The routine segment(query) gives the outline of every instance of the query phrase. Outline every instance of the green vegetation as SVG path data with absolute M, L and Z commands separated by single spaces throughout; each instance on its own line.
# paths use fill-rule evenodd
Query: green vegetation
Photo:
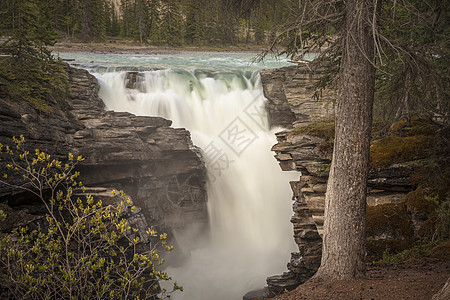
M 438 133 L 441 126 L 435 124 L 428 119 L 412 117 L 408 124 L 407 119 L 402 119 L 392 124 L 388 133 L 372 141 L 370 149 L 371 168 L 384 168 L 396 163 L 402 163 L 420 160 L 431 157 L 442 157 L 443 153 L 435 153 L 437 150 L 442 152 L 446 149 L 437 149 L 442 138 Z M 295 135 L 304 134 L 324 139 L 324 142 L 319 145 L 319 151 L 330 154 L 332 152 L 335 132 L 334 127 L 335 126 L 334 119 L 316 121 L 308 125 L 294 128 L 290 133 Z M 374 127 L 374 136 L 380 136 L 381 132 L 376 132 Z
M 46 1 L 28 0 L 13 1 L 7 0 L 3 9 L 8 10 L 12 7 L 25 5 L 35 10 L 37 6 L 46 6 L 41 16 L 47 27 L 57 33 L 60 39 L 87 42 L 100 42 L 110 38 L 131 39 L 141 44 L 178 46 L 183 45 L 205 45 L 268 44 L 270 39 L 273 35 L 272 28 L 284 21 L 289 13 L 289 8 L 284 1 L 263 0 L 257 1 L 223 0 L 124 0 L 117 1 L 109 0 L 50 0 Z M 5 22 L 5 27 L 0 31 L 0 35 L 9 36 L 9 29 L 14 28 Z
M 370 150 L 371 158 L 371 168 L 387 167 L 395 163 L 401 163 L 426 158 L 428 155 L 427 151 L 431 145 L 432 138 L 428 136 L 419 135 L 417 136 L 404 137 L 394 136 L 389 136 L 372 142 Z
M 48 2 L 32 0 L 22 1 L 8 0 L 0 11 L 0 30 L 8 34 L 7 39 L 0 45 L 0 54 L 6 54 L 0 60 L 0 90 L 14 100 L 28 101 L 36 109 L 47 113 L 51 111 L 50 103 L 62 102 L 67 98 L 68 92 L 67 76 L 61 64 L 54 60 L 50 52 L 46 47 L 53 44 L 56 36 L 51 26 Z
M 422 243 L 405 250 L 399 253 L 391 254 L 393 253 L 388 250 L 385 251 L 382 256 L 378 263 L 391 264 L 411 264 L 419 262 L 422 262 L 427 259 L 446 260 L 450 259 L 450 241 L 433 241 L 435 242 Z
M 24 148 L 24 137 L 15 138 L 13 147 L 0 145 L 4 173 L 0 179 L 0 183 L 22 190 L 39 199 L 46 209 L 45 218 L 26 227 L 21 226 L 8 233 L 1 233 L 0 250 L 0 297 L 6 299 L 125 299 L 152 298 L 161 291 L 158 281 L 170 279 L 166 273 L 156 269 L 165 262 L 160 256 L 160 248 L 169 251 L 174 247 L 167 245 L 166 234 L 158 234 L 152 227 L 144 233 L 130 226 L 124 216 L 135 209 L 131 200 L 122 192 L 115 199 L 115 203 L 105 204 L 85 193 L 86 189 L 78 179 L 79 173 L 73 170 L 78 163 L 84 159 L 80 156 L 76 157 L 69 153 L 65 163 L 54 159 L 49 155 L 38 150 L 32 155 Z M 0 209 L 0 219 L 5 220 L 5 212 Z M 24 179 L 19 185 L 11 177 Z M 161 246 L 152 245 L 155 239 L 160 241 Z M 175 285 L 173 289 L 182 289 Z
M 377 258 L 388 252 L 391 253 L 398 253 L 414 245 L 414 237 L 411 222 L 407 212 L 406 205 L 403 203 L 384 204 L 375 206 L 367 206 L 366 217 L 366 233 L 367 237 L 366 248 L 369 257 L 373 257 Z
M 386 204 L 367 207 L 366 218 L 366 232 L 367 236 L 366 247 L 369 259 L 382 259 L 386 262 L 406 260 L 410 256 L 416 256 L 423 252 L 417 252 L 417 249 L 422 249 L 420 245 L 432 242 L 436 249 L 445 250 L 445 241 L 450 238 L 450 198 L 448 192 L 450 173 L 445 160 L 448 146 L 445 142 L 445 131 L 442 126 L 434 123 L 430 119 L 414 117 L 410 119 L 402 118 L 391 125 L 387 134 L 372 141 L 370 150 L 371 168 L 376 169 L 384 169 L 394 164 L 404 164 L 412 167 L 416 170 L 410 179 L 415 189 L 406 195 L 404 202 L 396 204 Z M 323 143 L 319 145 L 319 151 L 333 150 L 334 120 L 320 120 L 305 126 L 295 128 L 290 132 L 295 135 L 306 134 L 324 139 Z M 315 165 L 315 175 L 320 176 L 327 176 L 330 168 L 330 164 Z M 444 253 L 438 254 L 428 251 L 427 257 L 436 257 Z M 436 241 L 443 241 L 438 248 Z M 380 131 L 373 134 L 380 137 Z
M 376 260 L 381 259 L 382 262 L 392 264 L 419 261 L 426 258 L 445 259 L 450 259 L 450 199 L 439 200 L 439 196 L 431 197 L 426 197 L 427 192 L 420 186 L 416 190 L 409 193 L 406 197 L 405 202 L 394 204 L 386 204 L 367 207 L 367 226 L 366 230 L 367 236 L 366 246 L 368 257 L 372 260 Z
M 322 120 L 316 121 L 310 124 L 305 126 L 297 127 L 292 131 L 292 133 L 297 134 L 307 134 L 313 136 L 319 137 L 328 140 L 328 139 L 332 139 L 334 138 L 335 130 L 335 120 L 333 119 L 329 119 L 327 120 Z
M 429 119 L 416 117 L 413 117 L 409 120 L 403 118 L 395 122 L 391 125 L 388 133 L 380 137 L 380 132 L 376 132 L 372 135 L 379 137 L 371 142 L 370 152 L 370 167 L 376 169 L 387 167 L 393 164 L 400 163 L 423 160 L 420 164 L 427 164 L 426 160 L 422 159 L 428 159 L 428 164 L 432 164 L 432 158 L 446 157 L 441 152 L 446 150 L 440 146 L 442 138 L 440 131 L 443 127 L 434 123 Z
M 449 256 L 448 240 L 450 236 L 450 200 L 449 189 L 450 171 L 448 167 L 448 145 L 445 141 L 446 128 L 436 124 L 427 119 L 413 117 L 409 120 L 404 118 L 390 125 L 389 135 L 373 142 L 371 146 L 371 168 L 382 169 L 396 163 L 410 165 L 415 171 L 409 180 L 416 188 L 406 195 L 404 203 L 378 206 L 367 208 L 367 230 L 369 236 L 373 234 L 374 229 L 399 232 L 402 238 L 383 241 L 374 241 L 369 238 L 367 247 L 373 256 L 379 258 L 383 253 L 383 261 L 391 263 L 414 259 L 422 255 L 441 258 Z M 413 236 L 406 231 L 412 229 Z M 410 224 L 406 223 L 407 218 L 411 220 Z M 418 243 L 418 246 L 410 247 Z
M 319 120 L 312 123 L 308 125 L 294 128 L 290 133 L 296 135 L 303 134 L 310 135 L 316 137 L 324 139 L 324 142 L 319 145 L 319 151 L 324 154 L 328 155 L 331 159 L 333 148 L 335 132 L 335 119 L 328 119 L 324 120 Z M 329 171 L 329 165 L 325 168 Z M 324 170 L 320 171 L 323 172 Z
M 449 3 L 444 1 L 430 1 L 408 0 L 397 6 L 394 1 L 383 1 L 380 10 L 380 16 L 384 16 L 380 31 L 381 38 L 380 47 L 383 47 L 383 52 L 379 54 L 378 67 L 381 69 L 377 73 L 375 102 L 374 109 L 375 115 L 378 120 L 382 120 L 387 124 L 404 117 L 408 122 L 412 116 L 432 116 L 444 124 L 448 124 L 449 112 L 449 84 L 450 80 L 448 69 L 450 56 L 448 43 L 450 31 L 447 21 L 449 17 Z

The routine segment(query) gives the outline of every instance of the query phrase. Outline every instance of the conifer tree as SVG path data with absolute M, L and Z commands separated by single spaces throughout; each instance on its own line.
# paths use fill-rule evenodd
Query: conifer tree
M 79 25 L 81 29 L 81 37 L 84 42 L 101 41 L 105 39 L 106 32 L 105 17 L 105 11 L 104 0 L 79 0 Z
M 182 41 L 182 19 L 180 14 L 180 10 L 178 5 L 178 1 L 172 0 L 164 0 L 162 5 L 161 30 L 161 36 L 164 41 L 168 44 L 172 46 L 177 46 L 181 45 Z
M 201 0 L 188 0 L 187 4 L 185 8 L 186 9 L 185 13 L 186 17 L 186 29 L 185 38 L 188 43 L 198 43 L 204 39 L 203 35 L 203 31 L 204 25 L 202 13 L 202 5 Z
M 6 35 L 7 39 L 1 46 L 2 53 L 8 55 L 0 60 L 0 81 L 5 94 L 9 95 L 12 99 L 26 100 L 39 110 L 49 112 L 47 101 L 49 97 L 57 98 L 65 92 L 64 78 L 60 74 L 51 53 L 46 47 L 54 44 L 56 36 L 54 31 L 48 3 L 36 0 L 6 0 L 0 10 L 1 28 L 2 33 Z

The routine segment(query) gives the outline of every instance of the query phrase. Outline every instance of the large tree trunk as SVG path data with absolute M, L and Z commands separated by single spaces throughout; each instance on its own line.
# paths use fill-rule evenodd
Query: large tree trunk
M 331 169 L 327 187 L 325 203 L 325 215 L 323 249 L 321 265 L 314 279 L 341 279 L 358 277 L 364 275 L 365 269 L 364 257 L 365 253 L 365 218 L 366 196 L 370 141 L 372 121 L 372 111 L 374 92 L 375 76 L 374 59 L 374 41 L 370 22 L 374 21 L 374 0 L 350 0 L 346 2 L 345 15 L 345 29 L 343 35 L 343 53 L 340 74 L 340 85 L 336 121 L 336 134 Z

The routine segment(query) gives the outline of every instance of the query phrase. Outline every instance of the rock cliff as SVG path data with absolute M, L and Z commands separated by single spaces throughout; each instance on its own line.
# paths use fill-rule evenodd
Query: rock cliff
M 136 206 L 140 207 L 147 224 L 169 233 L 191 226 L 204 231 L 207 227 L 206 190 L 205 191 L 206 172 L 198 150 L 191 142 L 188 130 L 171 128 L 171 121 L 156 117 L 141 117 L 126 113 L 105 111 L 102 100 L 98 96 L 99 86 L 95 77 L 84 70 L 67 67 L 71 91 L 71 99 L 62 103 L 52 103 L 52 112 L 48 115 L 37 112 L 25 103 L 16 103 L 4 97 L 0 99 L 0 142 L 6 144 L 11 142 L 11 137 L 23 134 L 31 150 L 39 149 L 61 159 L 69 152 L 86 157 L 78 169 L 81 173 L 81 178 L 85 186 L 124 190 L 133 200 Z M 0 200 L 15 209 L 24 204 L 28 205 L 29 197 L 4 186 L 0 186 Z
M 273 276 L 267 279 L 269 295 L 274 295 L 293 288 L 309 279 L 316 271 L 320 264 L 322 239 L 321 239 L 324 217 L 324 205 L 326 186 L 332 151 L 332 136 L 321 133 L 320 129 L 308 127 L 314 122 L 321 121 L 334 133 L 334 114 L 335 92 L 331 90 L 322 90 L 319 98 L 315 86 L 323 70 L 310 70 L 306 65 L 288 67 L 275 70 L 262 70 L 261 75 L 265 95 L 268 100 L 267 107 L 271 124 L 291 128 L 276 134 L 278 143 L 272 147 L 281 168 L 286 171 L 294 170 L 302 172 L 299 182 L 291 182 L 294 203 L 293 205 L 294 215 L 291 220 L 294 228 L 294 238 L 300 251 L 292 254 L 288 267 L 289 271 L 281 275 Z M 397 203 L 403 201 L 406 194 L 413 189 L 409 179 L 413 170 L 408 164 L 396 164 L 382 170 L 371 170 L 369 180 L 368 205 L 375 205 L 389 203 Z
M 324 70 L 320 68 L 313 70 L 304 65 L 303 67 L 286 67 L 278 69 L 262 70 L 260 74 L 265 96 L 268 99 L 267 106 L 269 121 L 272 126 L 280 126 L 286 128 L 292 128 L 294 123 L 300 125 L 304 125 L 316 120 L 328 118 L 334 114 L 335 90 L 326 90 L 316 91 L 315 85 Z

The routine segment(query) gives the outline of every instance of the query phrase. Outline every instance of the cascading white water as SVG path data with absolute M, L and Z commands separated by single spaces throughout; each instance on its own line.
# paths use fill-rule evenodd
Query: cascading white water
M 205 299 L 241 299 L 246 292 L 265 286 L 265 277 L 283 272 L 290 254 L 295 248 L 292 236 L 292 226 L 289 221 L 292 214 L 289 181 L 298 179 L 298 175 L 281 171 L 269 148 L 276 142 L 274 131 L 269 130 L 264 104 L 264 100 L 259 74 L 255 72 L 236 72 L 216 73 L 204 71 L 162 70 L 145 72 L 138 89 L 126 89 L 126 72 L 97 74 L 102 87 L 100 93 L 108 110 L 127 111 L 138 115 L 161 116 L 173 121 L 173 127 L 186 127 L 191 133 L 194 144 L 202 148 L 209 175 L 208 186 L 208 206 L 211 228 L 210 239 L 201 249 L 182 239 L 183 233 L 175 233 L 179 244 L 191 258 L 180 267 L 170 267 L 166 270 L 175 282 L 184 287 L 184 292 L 174 295 L 176 299 L 200 300 Z

